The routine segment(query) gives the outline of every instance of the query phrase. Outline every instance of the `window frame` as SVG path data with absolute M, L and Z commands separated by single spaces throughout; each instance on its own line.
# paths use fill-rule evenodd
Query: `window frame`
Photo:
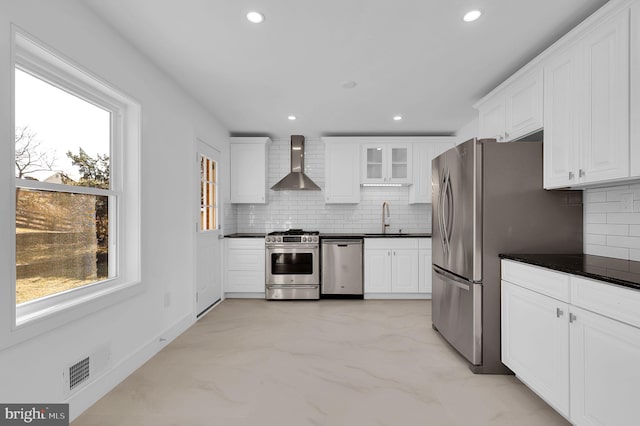
M 79 98 L 111 112 L 110 165 L 110 189 L 40 182 L 16 178 L 14 171 L 15 145 L 11 144 L 11 165 L 10 169 L 12 181 L 11 224 L 11 279 L 9 303 L 11 315 L 9 327 L 1 327 L 0 338 L 0 349 L 30 338 L 97 310 L 125 300 L 142 291 L 141 278 L 140 154 L 141 136 L 141 107 L 139 103 L 77 64 L 35 39 L 19 28 L 12 25 L 11 95 L 11 124 L 15 132 L 15 71 L 19 69 Z M 17 188 L 105 196 L 109 197 L 109 278 L 72 289 L 39 298 L 16 305 L 16 192 Z
M 219 194 L 218 171 L 219 165 L 218 161 L 201 152 L 198 152 L 198 160 L 200 171 L 199 177 L 200 191 L 200 214 L 197 219 L 199 223 L 197 228 L 200 233 L 214 232 L 221 229 L 219 214 Z M 214 176 L 213 180 L 209 180 L 203 177 L 203 160 L 211 162 L 214 164 L 213 170 Z M 208 204 L 203 201 L 203 185 L 205 185 L 208 189 L 210 184 L 214 189 L 214 197 L 213 204 Z M 206 216 L 207 210 L 213 210 L 215 226 L 213 227 L 206 227 L 202 220 L 203 215 L 202 214 L 203 208 Z

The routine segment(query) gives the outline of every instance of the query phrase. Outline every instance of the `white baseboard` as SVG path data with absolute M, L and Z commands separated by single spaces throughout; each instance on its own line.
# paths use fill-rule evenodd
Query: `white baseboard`
M 225 294 L 225 298 L 243 298 L 260 299 L 264 299 L 265 297 L 265 293 L 263 292 L 230 292 L 226 292 Z
M 427 299 L 431 299 L 432 297 L 431 293 L 365 293 L 364 299 L 414 299 L 418 300 Z
M 157 336 L 143 344 L 140 348 L 129 356 L 123 359 L 104 373 L 97 377 L 90 383 L 77 393 L 68 398 L 65 402 L 69 403 L 69 411 L 70 421 L 74 420 L 81 414 L 125 379 L 149 360 L 178 336 L 186 331 L 189 327 L 195 323 L 195 318 L 191 315 L 187 315 L 173 325 Z

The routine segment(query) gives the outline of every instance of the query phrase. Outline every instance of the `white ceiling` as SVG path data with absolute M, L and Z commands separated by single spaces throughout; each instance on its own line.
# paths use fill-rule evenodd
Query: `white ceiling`
M 601 0 L 205 0 L 83 0 L 216 116 L 235 135 L 270 135 L 276 138 L 300 133 L 309 137 L 324 135 L 452 134 L 473 119 L 476 114 L 471 105 L 607 1 Z M 464 23 L 461 18 L 465 12 L 475 8 L 483 10 L 485 14 L 475 23 Z M 258 10 L 267 17 L 261 25 L 250 24 L 244 16 L 249 10 Z M 358 83 L 354 89 L 344 89 L 341 84 L 350 79 Z M 286 119 L 291 113 L 299 117 L 294 123 Z M 405 117 L 401 122 L 392 120 L 397 113 Z

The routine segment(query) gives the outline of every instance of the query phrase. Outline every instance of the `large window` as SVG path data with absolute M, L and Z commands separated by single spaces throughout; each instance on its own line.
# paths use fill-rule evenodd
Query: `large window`
M 15 126 L 16 224 L 16 303 L 18 304 L 115 277 L 115 248 L 110 242 L 109 236 L 118 224 L 110 212 L 109 205 L 117 205 L 118 193 L 111 188 L 111 146 L 115 144 L 112 117 L 117 113 L 83 99 L 76 94 L 46 81 L 41 77 L 18 66 L 15 71 Z
M 15 321 L 18 325 L 91 300 L 139 280 L 139 106 L 91 75 L 80 70 L 21 34 L 15 33 L 14 101 L 15 133 Z

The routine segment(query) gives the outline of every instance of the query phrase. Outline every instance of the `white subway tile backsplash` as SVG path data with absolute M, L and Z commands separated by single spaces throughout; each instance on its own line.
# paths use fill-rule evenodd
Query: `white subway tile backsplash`
M 602 224 L 607 223 L 607 218 L 606 214 L 602 213 L 586 213 L 585 216 L 585 223 L 596 224 Z
M 607 213 L 607 223 L 614 224 L 640 224 L 640 213 L 636 212 L 630 213 L 616 213 L 610 212 L 612 213 Z
M 584 210 L 587 214 L 596 213 L 603 213 L 616 212 L 620 211 L 620 202 L 594 202 L 592 203 L 588 202 L 584 204 Z
M 636 249 L 640 249 L 640 237 L 620 236 L 607 236 L 607 245 L 611 247 L 630 248 Z
M 606 188 L 588 189 L 584 191 L 584 235 L 585 253 L 590 254 L 625 259 L 640 260 L 640 184 L 632 184 L 630 185 L 620 185 Z M 633 212 L 625 211 L 621 201 L 624 194 L 633 193 L 634 203 Z
M 323 191 L 270 191 L 268 205 L 237 205 L 237 232 L 266 232 L 291 228 L 300 228 L 325 232 L 381 232 L 382 206 L 383 201 L 389 202 L 391 231 L 396 232 L 401 229 L 405 232 L 431 232 L 431 204 L 408 205 L 408 188 L 365 187 L 361 189 L 361 200 L 360 204 L 330 205 L 324 204 Z M 275 139 L 269 148 L 269 186 L 274 184 L 289 172 L 290 139 Z M 320 139 L 306 139 L 305 144 L 305 172 L 320 188 L 324 187 L 324 145 Z
M 611 190 L 613 191 L 606 192 L 607 196 L 607 201 L 620 201 L 622 196 L 622 195 L 626 194 L 631 193 L 634 195 L 634 199 L 638 199 L 639 191 L 629 189 L 629 187 L 622 187 L 621 189 L 617 190 Z
M 629 225 L 625 224 L 590 224 L 588 230 L 589 234 L 612 235 L 624 236 L 629 235 Z
M 613 247 L 596 245 L 586 244 L 584 252 L 587 254 L 616 258 L 627 260 L 629 259 L 629 250 L 624 248 Z
M 588 192 L 590 193 L 585 193 L 584 198 L 584 202 L 587 203 L 602 202 L 606 202 L 607 200 L 607 193 L 605 192 Z
M 587 235 L 584 235 L 584 244 L 599 245 L 607 245 L 606 241 L 607 239 L 606 235 L 585 234 Z
M 629 260 L 638 261 L 640 261 L 640 250 L 636 249 L 630 249 L 629 252 Z

